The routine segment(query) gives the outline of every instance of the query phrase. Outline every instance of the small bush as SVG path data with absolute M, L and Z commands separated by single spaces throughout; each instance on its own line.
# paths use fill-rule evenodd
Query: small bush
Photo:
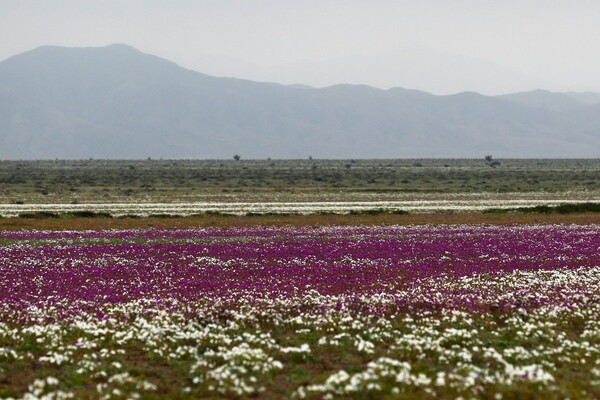
M 137 214 L 123 214 L 125 215 L 120 215 L 117 217 L 115 218 L 120 219 L 139 219 L 143 217 Z
M 407 211 L 398 209 L 394 210 L 379 208 L 378 209 L 356 210 L 352 210 L 348 213 L 351 215 L 384 215 L 388 214 L 401 215 L 407 215 L 408 213 Z
M 504 209 L 493 208 L 482 211 L 482 213 L 493 214 L 519 213 L 538 214 L 567 214 L 591 212 L 600 212 L 600 203 L 591 203 L 564 204 L 553 206 L 542 205 L 531 207 L 523 207 Z
M 169 218 L 179 218 L 183 216 L 181 215 L 173 214 L 159 213 L 157 214 L 151 214 L 147 217 L 152 218 L 162 218 L 160 219 Z
M 112 218 L 111 214 L 107 212 L 82 211 L 71 211 L 73 212 L 69 212 L 62 214 L 66 217 L 81 218 Z
M 58 218 L 61 216 L 57 213 L 44 211 L 38 211 L 40 212 L 22 213 L 18 214 L 19 219 L 20 218 L 37 219 L 54 218 Z

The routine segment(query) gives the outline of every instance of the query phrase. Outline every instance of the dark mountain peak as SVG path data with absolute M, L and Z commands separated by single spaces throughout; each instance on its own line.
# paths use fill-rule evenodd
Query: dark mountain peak
M 304 84 L 291 84 L 286 86 L 296 89 L 307 90 L 314 89 L 314 88 L 308 85 Z
M 115 43 L 99 48 L 114 49 L 112 50 L 126 51 L 141 52 L 135 48 L 134 47 L 127 44 L 121 43 Z
M 60 52 L 83 53 L 101 52 L 106 53 L 114 52 L 137 54 L 143 54 L 141 51 L 130 45 L 122 43 L 113 43 L 103 46 L 98 46 L 76 47 L 52 45 L 46 45 L 40 46 L 28 52 L 22 54 L 33 52 Z
M 417 97 L 434 97 L 434 95 L 430 93 L 423 91 L 414 89 L 410 89 L 398 87 L 394 87 L 389 89 L 388 88 L 387 92 L 398 95 L 405 95 Z
M 524 98 L 529 98 L 560 97 L 566 95 L 562 93 L 553 92 L 545 89 L 538 88 L 533 90 L 526 91 L 513 93 L 497 96 L 498 97 Z
M 11 57 L 3 62 L 11 61 L 14 62 L 26 62 L 34 60 L 42 60 L 47 61 L 55 59 L 61 60 L 66 62 L 70 62 L 76 57 L 95 55 L 101 56 L 118 55 L 143 55 L 143 53 L 131 46 L 124 44 L 110 44 L 110 45 L 98 47 L 73 47 L 50 45 L 43 45 L 26 52 Z
M 57 46 L 42 46 L 0 62 L 0 83 L 19 88 L 22 92 L 51 103 L 57 102 L 63 105 L 77 106 L 80 102 L 92 104 L 100 96 L 118 92 L 126 85 L 143 88 L 149 85 L 164 82 L 172 84 L 189 80 L 191 74 L 196 78 L 205 77 L 201 74 L 187 70 L 168 60 L 141 52 L 133 47 L 123 44 L 112 44 L 107 46 L 78 48 Z
M 108 69 L 130 65 L 136 67 L 141 66 L 139 63 L 177 66 L 176 64 L 162 58 L 144 53 L 131 46 L 124 44 L 112 44 L 107 46 L 97 47 L 76 47 L 54 46 L 41 46 L 29 51 L 14 56 L 0 63 L 0 67 L 5 69 L 13 67 L 18 69 L 25 68 L 22 72 L 55 68 L 63 68 L 68 70 L 83 69 L 89 69 L 93 71 L 104 66 Z
M 343 84 L 339 84 L 326 87 L 318 90 L 339 94 L 348 95 L 352 94 L 359 95 L 361 94 L 366 95 L 376 94 L 380 95 L 385 93 L 385 91 L 368 85 L 360 84 L 349 84 L 345 83 Z
M 339 89 L 344 90 L 380 90 L 368 85 L 364 84 L 363 84 L 362 84 L 340 83 L 342 84 L 337 84 L 326 87 L 323 89 L 330 89 L 335 90 Z
M 483 95 L 479 93 L 471 91 L 466 91 L 453 94 L 440 96 L 436 96 L 436 101 L 440 102 L 444 102 L 448 104 L 495 104 L 498 102 L 495 98 Z
M 464 91 L 457 93 L 443 96 L 441 97 L 460 99 L 465 99 L 482 98 L 487 97 L 477 92 L 471 91 Z
M 537 95 L 552 95 L 557 93 L 544 89 L 539 88 L 537 89 L 531 90 L 529 91 L 521 92 L 522 94 Z

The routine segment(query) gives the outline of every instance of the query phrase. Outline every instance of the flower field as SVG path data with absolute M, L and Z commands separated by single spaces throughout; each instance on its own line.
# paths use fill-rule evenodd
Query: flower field
M 34 230 L 0 231 L 0 398 L 50 399 L 225 398 L 467 398 L 600 398 L 600 225 L 549 225 L 499 226 L 489 225 L 424 226 L 310 227 L 271 227 L 44 231 Z

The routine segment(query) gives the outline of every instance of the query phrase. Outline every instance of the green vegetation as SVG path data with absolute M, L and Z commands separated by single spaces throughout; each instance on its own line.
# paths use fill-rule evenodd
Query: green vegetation
M 562 204 L 557 206 L 549 206 L 543 205 L 532 207 L 523 207 L 503 209 L 494 208 L 483 211 L 485 213 L 497 214 L 516 213 L 545 214 L 569 214 L 591 212 L 600 212 L 600 203 L 591 203 L 566 204 Z
M 54 212 L 41 211 L 36 212 L 26 213 L 20 213 L 18 216 L 21 218 L 42 219 L 47 218 L 112 218 L 111 214 L 107 212 L 80 211 L 59 212 L 61 213 Z
M 198 201 L 210 195 L 212 199 L 237 197 L 242 200 L 249 196 L 260 197 L 267 201 L 275 194 L 284 196 L 345 193 L 361 195 L 383 193 L 390 195 L 422 194 L 491 193 L 542 193 L 600 191 L 600 160 L 501 160 L 500 164 L 492 168 L 484 159 L 474 160 L 456 159 L 382 160 L 247 160 L 238 160 L 154 160 L 0 161 L 0 203 L 59 203 L 130 201 Z
M 80 211 L 51 212 L 47 211 L 38 211 L 36 212 L 19 213 L 17 217 L 28 219 L 41 219 L 96 218 L 117 218 L 121 219 L 128 218 L 141 218 L 141 216 L 133 214 L 114 216 L 108 212 Z M 324 216 L 333 215 L 373 216 L 382 215 L 409 215 L 408 211 L 397 209 L 390 209 L 378 208 L 376 209 L 352 210 L 348 212 L 341 211 L 337 212 L 331 211 L 321 211 L 316 214 Z M 155 218 L 164 219 L 190 217 L 200 217 L 211 216 L 224 218 L 233 216 L 233 214 L 224 212 L 214 211 L 205 211 L 207 212 L 195 213 L 189 216 L 178 214 L 157 213 L 148 215 L 147 218 Z M 247 212 L 244 216 L 255 217 L 276 216 L 278 217 L 300 215 L 299 213 Z

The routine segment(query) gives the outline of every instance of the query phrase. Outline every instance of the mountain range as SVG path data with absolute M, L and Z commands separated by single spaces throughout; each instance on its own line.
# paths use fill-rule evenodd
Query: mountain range
M 598 157 L 600 146 L 600 93 L 557 93 L 541 90 L 497 96 L 485 96 L 471 91 L 441 97 L 421 91 L 398 88 L 384 90 L 362 85 L 338 85 L 322 88 L 314 88 L 302 85 L 285 85 L 211 76 L 183 68 L 167 60 L 143 53 L 126 45 L 117 44 L 104 47 L 78 48 L 43 46 L 0 62 L 0 159 L 169 158 L 231 158 L 235 153 L 247 158 L 369 158 L 482 157 L 490 153 L 497 157 Z

